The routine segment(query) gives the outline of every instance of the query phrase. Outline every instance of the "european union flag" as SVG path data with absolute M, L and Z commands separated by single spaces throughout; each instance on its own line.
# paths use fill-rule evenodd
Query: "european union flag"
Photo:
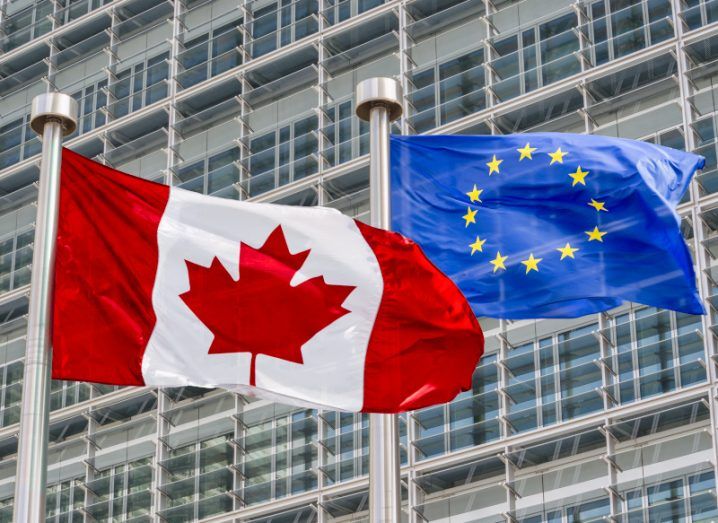
M 508 318 L 575 317 L 616 307 L 624 300 L 695 314 L 704 313 L 697 291 L 692 262 L 681 233 L 676 207 L 696 169 L 703 167 L 703 157 L 643 142 L 588 135 L 542 133 L 500 136 L 395 136 L 391 137 L 392 227 L 417 242 L 430 259 L 460 287 L 478 316 Z

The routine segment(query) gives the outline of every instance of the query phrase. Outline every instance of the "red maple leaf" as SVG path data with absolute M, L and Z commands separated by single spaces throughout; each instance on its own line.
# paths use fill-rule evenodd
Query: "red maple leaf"
M 209 354 L 251 352 L 250 385 L 256 385 L 255 367 L 257 354 L 262 354 L 297 363 L 303 363 L 301 347 L 318 332 L 349 312 L 341 305 L 355 287 L 327 284 L 322 276 L 314 277 L 295 286 L 290 286 L 290 281 L 309 255 L 310 249 L 291 255 L 280 225 L 269 236 L 262 247 L 256 249 L 244 243 L 239 246 L 239 280 L 235 281 L 215 256 L 208 268 L 186 260 L 191 289 L 179 296 L 204 325 L 212 331 L 214 338 L 209 350 Z

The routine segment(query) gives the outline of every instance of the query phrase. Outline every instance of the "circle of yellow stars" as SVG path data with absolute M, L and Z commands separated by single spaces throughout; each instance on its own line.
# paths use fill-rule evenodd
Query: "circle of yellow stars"
M 482 203 L 481 196 L 484 191 L 474 184 L 471 190 L 465 193 L 469 199 L 469 204 L 463 218 L 465 222 L 465 228 L 477 223 L 477 216 L 480 210 L 474 206 Z M 579 165 L 574 172 L 568 173 L 572 182 L 570 187 L 586 186 L 586 178 L 591 174 Z M 564 246 L 554 248 L 560 255 L 559 262 L 569 259 L 575 259 L 576 255 L 581 249 L 573 246 L 568 242 Z M 525 267 L 525 274 L 528 275 L 532 272 L 539 272 L 539 265 L 543 258 L 537 258 L 532 251 L 528 258 L 519 262 Z M 495 257 L 488 262 L 493 266 L 493 273 L 507 270 L 508 255 L 502 255 L 500 251 L 496 251 Z M 522 147 L 515 150 L 519 153 L 519 162 L 526 160 L 534 161 L 534 154 L 539 150 L 528 142 Z M 545 153 L 550 157 L 549 167 L 557 164 L 562 165 L 565 157 L 569 155 L 569 151 L 563 151 L 560 146 L 555 151 Z M 585 231 L 588 242 L 596 241 L 603 243 L 607 231 L 601 230 L 597 224 L 592 230 Z M 489 162 L 485 164 L 488 168 L 488 175 L 501 174 L 501 165 L 503 161 L 494 154 Z M 472 243 L 468 245 L 471 255 L 484 252 L 484 245 L 487 240 L 476 235 Z M 593 207 L 598 214 L 609 211 L 604 202 L 591 198 L 587 205 Z

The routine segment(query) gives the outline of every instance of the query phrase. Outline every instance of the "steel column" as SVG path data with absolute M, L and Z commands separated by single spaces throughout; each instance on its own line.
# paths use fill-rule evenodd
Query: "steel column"
M 356 114 L 362 119 L 370 122 L 370 213 L 372 225 L 386 230 L 390 229 L 391 210 L 390 205 L 390 184 L 389 173 L 390 165 L 389 138 L 391 121 L 395 120 L 401 116 L 402 111 L 401 98 L 401 88 L 398 82 L 389 78 L 370 78 L 358 84 L 356 90 Z M 400 465 L 398 419 L 396 415 L 382 414 L 371 414 L 369 430 L 369 511 L 371 523 L 399 523 L 401 510 Z
M 22 401 L 19 434 L 18 457 L 14 504 L 14 521 L 32 523 L 45 521 L 45 507 L 51 353 L 52 289 L 59 204 L 60 171 L 62 144 L 62 138 L 72 133 L 76 129 L 78 108 L 76 100 L 67 95 L 56 92 L 34 97 L 32 105 L 31 126 L 34 131 L 42 136 L 42 152 L 31 280 Z

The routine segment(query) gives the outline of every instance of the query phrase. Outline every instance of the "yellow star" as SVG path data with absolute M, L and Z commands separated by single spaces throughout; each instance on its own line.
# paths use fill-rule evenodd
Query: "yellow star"
M 608 212 L 608 210 L 605 206 L 605 202 L 601 202 L 594 200 L 596 199 L 591 199 L 591 201 L 588 205 L 593 207 L 598 211 L 603 211 Z
M 498 160 L 494 154 L 492 160 L 492 161 L 487 163 L 486 165 L 490 168 L 489 175 L 493 174 L 494 172 L 499 173 L 499 165 L 504 161 L 502 160 Z
M 475 242 L 469 245 L 471 248 L 471 255 L 478 251 L 479 252 L 483 252 L 483 244 L 487 241 L 485 240 L 481 240 L 479 236 L 477 236 Z
M 566 243 L 566 245 L 562 248 L 557 248 L 556 250 L 560 252 L 561 252 L 561 256 L 560 260 L 562 260 L 567 257 L 573 258 L 575 259 L 574 253 L 580 249 L 576 248 L 571 248 L 570 243 Z
M 467 228 L 470 223 L 476 223 L 476 221 L 475 217 L 478 210 L 473 210 L 469 207 L 467 207 L 467 214 L 464 215 L 463 218 L 465 221 L 465 228 L 466 226 Z
M 482 202 L 480 198 L 480 194 L 484 191 L 476 188 L 478 187 L 474 184 L 472 191 L 466 193 L 469 197 L 471 202 L 477 202 L 481 203 Z
M 573 180 L 572 187 L 579 183 L 585 186 L 585 178 L 589 173 L 589 171 L 583 171 L 579 165 L 577 169 L 574 173 L 569 173 L 569 175 Z
M 550 166 L 557 162 L 562 164 L 563 162 L 563 157 L 569 153 L 565 152 L 562 152 L 560 146 L 556 151 L 552 153 L 548 153 L 551 158 Z
M 520 262 L 526 266 L 526 274 L 533 270 L 538 272 L 538 264 L 543 258 L 534 258 L 533 253 L 531 253 L 528 259 Z
M 517 149 L 517 150 L 520 154 L 519 162 L 525 158 L 532 160 L 532 153 L 538 149 L 536 148 L 532 148 L 529 143 L 525 143 L 527 144 L 522 148 Z
M 603 232 L 599 230 L 597 226 L 596 226 L 593 231 L 585 231 L 585 232 L 588 236 L 588 241 L 592 241 L 597 240 L 595 241 L 603 242 L 603 241 L 602 237 L 607 234 L 607 232 Z
M 494 274 L 498 269 L 501 269 L 506 270 L 506 267 L 504 263 L 506 261 L 507 257 L 508 256 L 501 256 L 500 252 L 498 251 L 495 259 L 490 261 L 490 263 L 495 266 L 493 270 Z

